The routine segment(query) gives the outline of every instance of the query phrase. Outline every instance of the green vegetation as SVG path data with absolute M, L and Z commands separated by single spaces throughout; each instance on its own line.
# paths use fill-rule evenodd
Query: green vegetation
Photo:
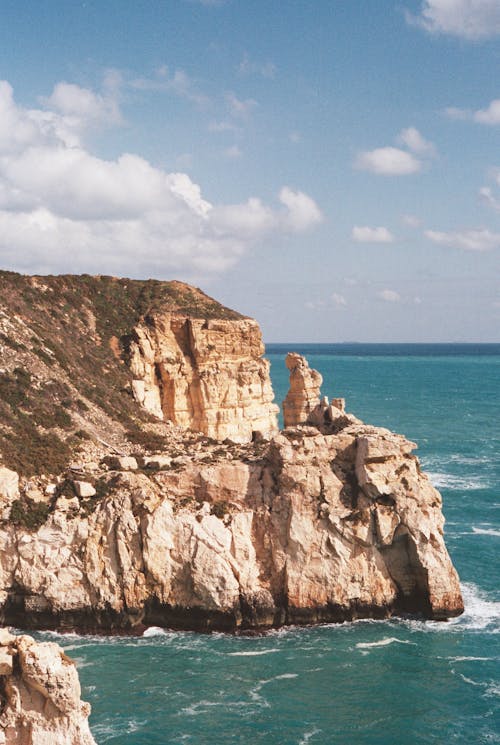
M 28 499 L 23 500 L 15 500 L 12 505 L 10 515 L 10 522 L 16 525 L 22 526 L 33 531 L 38 530 L 46 521 L 50 511 L 50 506 L 45 503 L 37 503 Z

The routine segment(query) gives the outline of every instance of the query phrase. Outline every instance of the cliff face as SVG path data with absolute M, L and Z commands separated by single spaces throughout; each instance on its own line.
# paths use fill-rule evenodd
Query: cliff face
M 241 629 L 418 612 L 430 618 L 445 618 L 463 612 L 458 580 L 444 545 L 440 496 L 421 472 L 409 441 L 384 429 L 369 427 L 345 412 L 343 399 L 320 400 L 321 376 L 296 354 L 287 358 L 292 380 L 284 416 L 294 424 L 278 434 L 268 369 L 258 325 L 182 283 L 138 282 L 101 277 L 26 277 L 0 273 L 0 623 L 22 626 L 99 630 L 138 629 L 147 624 L 204 629 Z
M 101 495 L 83 499 L 61 495 L 44 525 L 33 531 L 5 523 L 0 530 L 1 557 L 0 574 L 2 623 L 39 626 L 117 629 L 151 624 L 196 629 L 232 629 L 386 616 L 408 611 L 439 619 L 459 614 L 463 609 L 458 580 L 444 545 L 441 499 L 411 454 L 414 444 L 386 430 L 367 426 L 352 418 L 337 433 L 325 434 L 310 426 L 289 428 L 265 445 L 201 450 L 197 456 L 177 458 L 152 473 L 114 469 L 105 472 L 98 486 Z
M 135 328 L 130 348 L 130 367 L 133 376 L 132 387 L 136 400 L 154 415 L 219 440 L 229 439 L 239 442 L 251 441 L 253 433 L 258 432 L 267 436 L 277 431 L 277 406 L 272 403 L 274 398 L 269 375 L 269 363 L 262 358 L 264 348 L 258 323 L 250 319 L 233 320 L 215 319 L 211 320 L 193 319 L 171 314 L 154 314 Z
M 37 643 L 29 636 L 13 636 L 4 629 L 0 629 L 0 743 L 7 745 L 83 745 L 96 745 L 88 727 L 89 705 L 80 701 L 80 687 L 74 663 L 53 643 Z

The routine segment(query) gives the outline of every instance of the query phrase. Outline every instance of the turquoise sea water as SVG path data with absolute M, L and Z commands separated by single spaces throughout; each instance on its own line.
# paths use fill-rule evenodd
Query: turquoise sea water
M 306 354 L 311 365 L 324 375 L 323 393 L 347 398 L 347 409 L 366 421 L 403 433 L 419 444 L 418 456 L 443 495 L 447 545 L 461 577 L 466 608 L 464 616 L 446 623 L 414 621 L 365 621 L 312 628 L 292 628 L 253 638 L 148 630 L 142 638 L 103 638 L 39 634 L 44 639 L 55 638 L 78 663 L 84 698 L 92 703 L 91 728 L 99 745 L 133 745 L 261 743 L 268 745 L 396 745 L 500 742 L 500 345 L 476 346 L 426 345 L 269 345 L 267 352 L 278 402 L 282 400 L 289 384 L 283 356 L 291 349 Z

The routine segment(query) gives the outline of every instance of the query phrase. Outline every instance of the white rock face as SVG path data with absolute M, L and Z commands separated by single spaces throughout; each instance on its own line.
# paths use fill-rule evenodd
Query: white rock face
M 320 402 L 320 389 L 322 382 L 322 375 L 317 371 L 310 368 L 306 358 L 296 353 L 288 353 L 285 361 L 290 373 L 290 388 L 283 403 L 283 414 L 285 427 L 306 423 L 310 414 Z
M 53 643 L 38 643 L 28 636 L 13 636 L 3 628 L 0 632 L 0 680 L 4 694 L 0 715 L 0 743 L 7 745 L 96 745 L 88 727 L 89 704 L 81 702 L 81 691 L 75 664 Z
M 14 471 L 5 467 L 0 467 L 0 519 L 7 519 L 11 508 L 12 502 L 19 498 L 19 475 Z
M 267 435 L 277 432 L 277 412 L 269 374 L 269 363 L 262 358 L 264 347 L 259 326 L 253 319 L 230 320 L 220 319 L 205 320 L 168 313 L 150 315 L 147 323 L 139 324 L 134 330 L 134 338 L 130 347 L 130 366 L 133 377 L 132 392 L 138 403 L 159 418 L 202 433 L 215 439 L 223 440 L 229 438 L 236 442 L 249 442 L 256 431 Z
M 441 499 L 411 454 L 414 444 L 382 428 L 370 427 L 344 413 L 342 429 L 330 434 L 308 425 L 288 429 L 260 447 L 253 458 L 228 460 L 223 447 L 219 456 L 206 463 L 186 455 L 161 471 L 112 473 L 108 495 L 97 500 L 90 516 L 57 506 L 44 525 L 34 532 L 4 522 L 0 528 L 0 621 L 18 625 L 113 629 L 134 627 L 141 624 L 203 629 L 233 629 L 387 616 L 413 610 L 436 620 L 460 614 L 464 610 L 457 577 L 444 544 Z

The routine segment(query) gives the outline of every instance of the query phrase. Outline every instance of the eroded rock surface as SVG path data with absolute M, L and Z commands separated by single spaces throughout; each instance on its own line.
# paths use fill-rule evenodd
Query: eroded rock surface
M 268 361 L 262 358 L 264 348 L 258 324 L 251 319 L 243 318 L 236 320 L 215 319 L 205 320 L 169 313 L 150 314 L 146 321 L 136 326 L 130 348 L 130 367 L 133 375 L 132 390 L 137 401 L 154 415 L 219 440 L 229 438 L 238 442 L 250 441 L 255 431 L 267 436 L 277 431 L 277 407 L 273 402 L 274 395 L 271 386 Z
M 310 368 L 307 360 L 302 356 L 293 352 L 287 354 L 285 362 L 290 374 L 290 388 L 283 403 L 283 414 L 285 427 L 305 423 L 311 413 L 320 402 L 320 390 L 322 382 L 322 375 L 317 371 Z
M 0 629 L 0 744 L 5 745 L 96 745 L 88 726 L 90 705 L 81 701 L 81 691 L 75 664 L 53 643 L 37 643 L 29 635 L 13 636 L 5 629 Z
M 106 470 L 100 480 L 99 494 L 84 501 L 60 496 L 44 524 L 33 530 L 5 523 L 0 526 L 0 612 L 3 623 L 87 629 L 140 629 L 144 624 L 183 628 L 231 630 L 369 617 L 384 617 L 409 611 L 439 620 L 462 613 L 463 607 L 457 576 L 444 545 L 441 499 L 412 454 L 413 443 L 384 429 L 368 426 L 344 412 L 330 433 L 308 425 L 288 428 L 267 443 L 214 447 L 166 460 L 156 471 Z

